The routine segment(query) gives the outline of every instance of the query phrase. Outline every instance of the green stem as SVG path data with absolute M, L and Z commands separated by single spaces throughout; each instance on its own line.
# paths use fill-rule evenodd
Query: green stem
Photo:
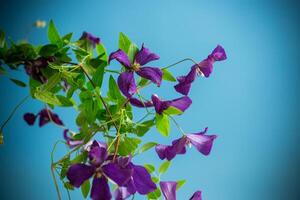
M 171 120 L 173 121 L 176 126 L 180 131 L 184 136 L 185 134 L 185 132 L 184 131 L 177 122 L 171 115 L 168 115 Z
M 58 198 L 60 200 L 62 199 L 61 196 L 57 181 L 55 175 L 54 171 L 55 167 L 56 166 L 51 165 L 51 172 L 52 176 L 55 186 Z
M 114 70 L 105 69 L 105 72 L 115 73 L 116 74 L 122 74 L 118 71 Z
M 184 59 L 172 64 L 162 68 L 164 71 L 164 69 L 168 69 L 176 65 L 186 61 L 190 61 L 197 65 L 199 65 L 194 59 L 190 58 L 186 58 Z

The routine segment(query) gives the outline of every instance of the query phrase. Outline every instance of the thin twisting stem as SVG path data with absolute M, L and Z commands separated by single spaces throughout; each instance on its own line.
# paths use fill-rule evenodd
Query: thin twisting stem
M 200 67 L 199 65 L 194 59 L 190 58 L 186 58 L 184 59 L 172 64 L 162 68 L 163 69 L 167 69 L 172 67 L 176 65 L 186 61 L 190 61 L 199 66 Z
M 51 165 L 51 172 L 55 186 L 58 198 L 60 200 L 62 199 L 61 196 L 58 185 L 55 175 L 54 171 L 55 167 L 54 165 Z

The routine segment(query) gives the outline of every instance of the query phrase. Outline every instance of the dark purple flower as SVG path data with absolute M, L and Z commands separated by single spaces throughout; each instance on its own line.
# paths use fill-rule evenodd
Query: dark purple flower
M 213 69 L 213 65 L 215 61 L 221 61 L 227 59 L 226 54 L 224 49 L 223 49 L 219 44 L 207 58 L 196 65 L 196 64 L 192 66 L 190 72 L 185 76 L 181 76 L 177 78 L 177 79 L 179 83 L 178 84 L 174 86 L 176 91 L 184 95 L 188 94 L 192 83 L 195 79 L 197 74 L 202 75 L 206 76 L 204 77 L 209 77 Z
M 89 165 L 80 163 L 71 165 L 67 172 L 67 177 L 72 185 L 76 187 L 80 187 L 85 181 L 94 176 L 91 192 L 91 198 L 95 200 L 101 199 L 106 200 L 111 200 L 111 193 L 109 187 L 107 177 L 114 182 L 119 186 L 122 186 L 126 184 L 132 176 L 133 170 L 129 168 L 122 167 L 117 164 L 112 162 L 108 155 L 106 144 L 96 142 L 95 140 L 92 144 L 88 155 L 90 164 Z
M 23 117 L 24 119 L 29 125 L 33 125 L 37 117 L 39 117 L 39 126 L 41 127 L 43 126 L 52 120 L 52 121 L 58 125 L 63 125 L 63 123 L 57 114 L 53 113 L 51 110 L 44 108 L 46 109 L 42 109 L 37 115 L 35 115 L 32 113 L 25 113 Z
M 68 134 L 69 130 L 67 129 L 65 129 L 63 133 L 64 139 L 66 140 L 67 144 L 70 148 L 73 148 L 78 146 L 84 143 L 84 141 L 82 140 L 76 140 L 72 137 L 68 136 Z
M 191 105 L 192 101 L 188 96 L 186 96 L 172 100 L 164 101 L 160 100 L 158 96 L 154 94 L 153 96 L 152 94 L 152 98 L 151 98 L 156 111 L 158 114 L 162 114 L 164 110 L 168 109 L 169 107 L 173 107 L 183 112 Z
M 97 44 L 101 43 L 100 42 L 100 38 L 96 37 L 90 33 L 86 32 L 83 32 L 82 36 L 81 36 L 80 40 L 85 40 L 91 43 L 94 48 Z
M 53 62 L 55 58 L 53 57 L 44 58 L 46 57 L 40 57 L 35 60 L 26 61 L 24 65 L 26 73 L 34 79 L 42 83 L 46 83 L 47 81 L 47 79 L 42 72 L 43 69 L 47 68 L 48 64 L 49 66 L 48 62 Z
M 205 130 L 201 132 L 192 134 L 187 134 L 184 136 L 180 138 L 173 141 L 171 145 L 162 145 L 160 144 L 155 147 L 155 149 L 160 159 L 162 160 L 164 159 L 171 160 L 178 154 L 184 154 L 186 151 L 186 145 L 191 145 L 191 144 L 200 152 L 204 155 L 209 155 L 210 152 L 213 144 L 214 139 L 218 136 L 214 135 L 205 135 L 208 129 L 206 127 Z
M 144 66 L 146 64 L 151 61 L 159 59 L 159 56 L 155 54 L 150 52 L 148 48 L 144 47 L 142 44 L 142 48 L 136 53 L 133 63 L 131 63 L 126 53 L 120 49 L 110 54 L 109 59 L 109 61 L 116 59 L 119 62 L 127 69 L 127 72 L 123 72 L 119 77 L 118 80 L 118 84 L 121 91 L 126 97 L 130 98 L 136 91 L 136 86 L 133 74 L 133 72 L 135 72 L 140 76 L 144 78 L 149 80 L 154 83 L 158 86 L 160 86 L 162 79 L 162 70 L 156 67 L 152 67 Z
M 177 182 L 171 181 L 161 181 L 160 183 L 160 187 L 163 194 L 165 198 L 165 200 L 176 200 L 176 192 Z M 202 200 L 201 193 L 201 191 L 196 191 L 189 200 Z

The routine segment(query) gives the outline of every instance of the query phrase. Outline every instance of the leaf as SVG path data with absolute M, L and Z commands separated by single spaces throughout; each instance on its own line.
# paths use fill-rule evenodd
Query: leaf
M 92 81 L 94 82 L 97 87 L 101 88 L 103 80 L 104 74 L 104 67 L 100 67 L 100 65 L 96 70 L 96 71 L 93 77 L 92 76 Z
M 5 32 L 1 30 L 0 31 L 0 48 L 3 48 L 5 45 Z
M 150 129 L 154 124 L 154 119 L 150 119 L 152 120 L 145 121 L 140 124 L 137 125 L 134 131 L 134 133 L 140 137 L 144 136 Z
M 133 155 L 138 146 L 141 142 L 141 140 L 137 138 L 134 138 L 125 137 L 121 138 L 121 139 L 119 147 L 118 152 L 121 156 L 126 156 L 130 154 L 132 154 Z
M 39 90 L 34 93 L 34 97 L 39 100 L 46 103 L 59 106 L 61 105 L 61 103 L 57 97 L 52 93 L 47 91 L 41 91 Z
M 55 26 L 53 21 L 51 20 L 50 20 L 48 28 L 48 37 L 49 41 L 53 44 L 56 44 L 60 42 L 60 36 Z
M 91 181 L 87 180 L 81 185 L 81 191 L 84 198 L 87 198 L 88 195 L 90 190 L 90 182 Z
M 105 46 L 101 43 L 96 45 L 96 50 L 99 56 L 101 55 L 101 60 L 108 62 L 108 56 Z
M 182 111 L 172 106 L 168 107 L 164 112 L 165 114 L 170 115 L 178 115 L 184 113 Z
M 110 75 L 109 82 L 109 97 L 115 100 L 118 100 L 123 99 L 123 96 L 122 96 L 115 80 L 112 75 Z
M 69 190 L 74 190 L 74 186 L 69 183 L 70 182 L 65 182 L 64 185 L 65 188 Z
M 68 98 L 61 95 L 56 95 L 57 99 L 60 101 L 61 105 L 62 106 L 69 107 L 74 105 L 73 101 L 72 101 Z
M 182 179 L 184 180 L 181 180 L 177 181 L 176 190 L 180 189 L 186 182 L 186 180 Z
M 166 172 L 171 164 L 171 161 L 167 161 L 163 162 L 159 168 L 159 170 L 158 170 L 160 174 L 162 174 Z
M 144 78 L 141 78 L 141 79 L 138 84 L 139 87 L 142 87 L 148 84 L 150 81 Z
M 7 73 L 4 67 L 0 66 L 0 75 L 4 75 L 7 74 Z
M 162 69 L 163 73 L 163 74 L 162 78 L 167 81 L 176 82 L 177 81 L 175 77 L 166 69 Z
M 146 169 L 150 174 L 154 172 L 155 171 L 155 167 L 153 165 L 149 164 L 144 164 L 144 166 Z
M 170 122 L 168 116 L 165 114 L 161 114 L 161 115 L 156 113 L 156 127 L 159 132 L 164 136 L 168 136 L 170 131 Z
M 61 79 L 61 73 L 59 72 L 60 73 L 56 73 L 49 78 L 47 83 L 43 85 L 42 86 L 42 90 L 45 91 L 49 91 L 56 86 Z
M 77 155 L 72 161 L 71 159 L 71 164 L 75 164 L 85 162 L 87 159 L 88 155 L 87 151 L 83 151 L 82 153 Z
M 62 41 L 65 43 L 69 43 L 72 37 L 73 33 L 70 33 L 66 34 L 66 35 L 62 37 Z
M 17 85 L 21 87 L 26 87 L 27 85 L 23 82 L 19 80 L 11 78 L 10 79 L 11 81 Z
M 125 34 L 121 32 L 119 36 L 119 49 L 123 50 L 128 56 L 130 61 L 132 62 L 130 63 L 133 63 L 134 57 L 138 51 L 138 47 L 133 43 L 130 40 Z
M 140 148 L 139 153 L 142 153 L 152 148 L 158 144 L 155 142 L 149 142 L 145 144 Z
M 53 56 L 58 50 L 59 49 L 57 45 L 55 44 L 50 44 L 43 46 L 39 51 L 39 55 L 42 56 L 46 57 Z
M 161 194 L 160 188 L 157 188 L 156 190 L 148 194 L 147 195 L 148 199 L 151 200 L 156 200 L 160 198 Z

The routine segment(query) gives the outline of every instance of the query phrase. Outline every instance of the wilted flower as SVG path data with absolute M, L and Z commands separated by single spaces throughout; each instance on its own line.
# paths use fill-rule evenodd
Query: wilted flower
M 127 69 L 127 71 L 120 74 L 118 78 L 118 85 L 120 89 L 125 96 L 129 98 L 136 92 L 136 86 L 133 73 L 135 72 L 140 76 L 155 83 L 158 86 L 160 86 L 162 79 L 162 70 L 156 67 L 152 67 L 144 66 L 146 64 L 150 62 L 151 61 L 160 59 L 158 55 L 150 52 L 150 50 L 142 45 L 142 48 L 135 54 L 133 63 L 131 63 L 128 57 L 125 52 L 120 49 L 110 54 L 109 59 L 109 61 L 116 59 L 119 62 Z
M 95 36 L 90 33 L 86 32 L 83 32 L 82 37 L 81 35 L 80 40 L 84 40 L 87 41 L 94 47 L 101 42 L 100 38 Z
M 176 91 L 184 95 L 188 94 L 192 83 L 195 79 L 197 74 L 202 75 L 206 77 L 209 77 L 213 69 L 213 65 L 215 61 L 221 61 L 227 59 L 226 54 L 224 49 L 223 49 L 219 44 L 207 58 L 196 65 L 196 64 L 192 66 L 190 72 L 185 76 L 181 76 L 177 78 L 177 79 L 179 83 L 178 84 L 174 86 Z
M 161 181 L 160 183 L 160 187 L 163 194 L 165 198 L 165 200 L 176 200 L 176 192 L 177 182 L 171 181 Z M 189 200 L 202 200 L 201 193 L 201 191 L 196 191 Z
M 200 152 L 204 155 L 209 155 L 210 152 L 213 144 L 214 139 L 218 136 L 214 135 L 205 135 L 208 129 L 209 128 L 205 128 L 205 130 L 201 132 L 192 134 L 187 134 L 184 136 L 180 138 L 173 141 L 171 145 L 164 145 L 158 144 L 155 148 L 156 151 L 160 159 L 164 159 L 171 160 L 178 154 L 185 154 L 186 152 L 186 146 L 191 144 Z
M 66 140 L 67 144 L 70 148 L 73 148 L 78 146 L 84 143 L 84 141 L 82 140 L 77 140 L 72 137 L 68 136 L 69 130 L 67 129 L 65 129 L 63 133 L 64 139 Z
M 53 113 L 51 110 L 44 108 L 46 109 L 43 109 L 37 114 L 36 115 L 32 113 L 25 113 L 23 117 L 25 121 L 26 121 L 28 125 L 32 125 L 34 124 L 37 117 L 39 117 L 39 126 L 41 127 L 48 123 L 48 122 L 52 121 L 58 125 L 64 126 L 63 125 L 63 123 L 57 114 Z

